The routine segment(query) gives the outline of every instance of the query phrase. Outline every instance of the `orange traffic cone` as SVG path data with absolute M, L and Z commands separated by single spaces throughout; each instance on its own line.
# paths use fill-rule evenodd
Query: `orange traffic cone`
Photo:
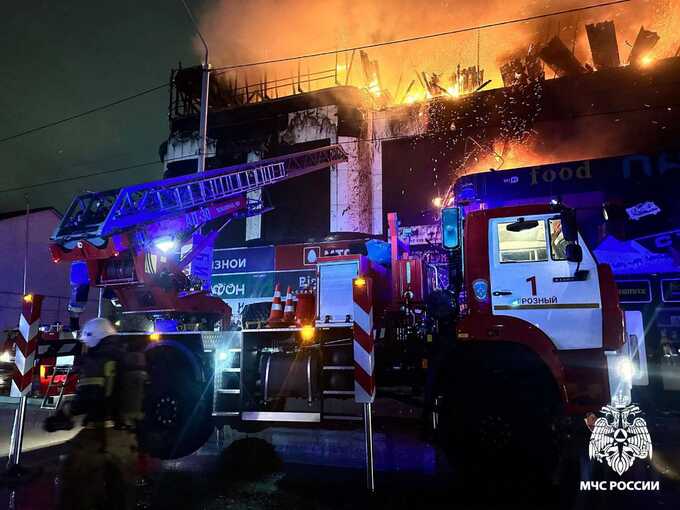
M 280 326 L 283 318 L 283 311 L 281 302 L 281 298 L 280 285 L 277 283 L 275 287 L 270 314 L 267 322 L 269 326 Z
M 292 291 L 290 286 L 288 286 L 287 291 L 286 299 L 283 316 L 283 322 L 288 325 L 293 323 L 295 319 L 295 316 Z

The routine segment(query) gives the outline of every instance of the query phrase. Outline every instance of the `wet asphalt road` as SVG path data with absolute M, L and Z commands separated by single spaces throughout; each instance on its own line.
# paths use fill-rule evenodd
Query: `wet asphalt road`
M 140 499 L 154 509 L 281 509 L 286 508 L 324 510 L 367 508 L 385 509 L 454 508 L 526 508 L 614 509 L 618 510 L 680 507 L 680 418 L 649 418 L 649 424 L 655 447 L 653 461 L 638 461 L 633 477 L 660 481 L 660 490 L 653 492 L 580 492 L 577 486 L 560 494 L 562 501 L 556 501 L 554 492 L 542 499 L 523 500 L 522 495 L 512 491 L 497 495 L 495 503 L 489 503 L 489 494 L 475 494 L 474 489 L 462 493 L 453 482 L 455 474 L 436 449 L 419 438 L 413 423 L 377 419 L 375 425 L 376 478 L 377 492 L 372 496 L 366 492 L 363 464 L 363 433 L 359 427 L 333 431 L 286 428 L 276 428 L 250 436 L 227 431 L 223 446 L 213 439 L 194 455 L 175 461 L 156 462 L 152 467 L 152 484 L 140 492 Z M 32 450 L 23 457 L 26 467 L 42 469 L 42 474 L 13 490 L 6 486 L 0 488 L 0 508 L 50 510 L 54 508 L 56 466 L 67 445 Z
M 46 434 L 42 429 L 42 423 L 46 417 L 50 415 L 51 411 L 39 409 L 40 400 L 32 399 L 30 403 L 27 407 L 27 412 L 25 424 L 25 431 L 23 447 L 23 451 L 29 451 L 46 448 L 60 444 L 70 439 L 78 432 L 79 428 L 75 428 L 70 431 L 62 431 L 52 434 Z M 0 456 L 6 456 L 9 451 L 10 439 L 14 418 L 14 413 L 17 406 L 8 402 L 0 402 Z

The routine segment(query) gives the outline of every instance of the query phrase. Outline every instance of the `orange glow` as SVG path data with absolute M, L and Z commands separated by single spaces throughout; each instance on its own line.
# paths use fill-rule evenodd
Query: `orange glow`
M 503 170 L 541 165 L 552 162 L 552 157 L 548 154 L 544 154 L 534 148 L 530 142 L 527 141 L 523 142 L 512 142 L 506 143 L 500 142 L 496 142 L 491 146 L 483 147 L 481 146 L 475 155 L 469 159 L 468 164 L 461 169 L 461 175 L 471 173 L 477 173 L 492 170 Z
M 149 339 L 152 341 L 159 341 L 161 337 L 162 336 L 158 333 L 153 333 L 149 335 Z
M 354 285 L 359 288 L 361 288 L 365 286 L 366 285 L 366 281 L 365 278 L 361 277 L 357 277 L 354 281 Z
M 634 41 L 641 26 L 658 33 L 661 40 L 653 50 L 656 59 L 672 56 L 677 49 L 676 35 L 680 24 L 680 0 L 646 0 L 551 16 L 534 21 L 434 37 L 428 35 L 526 17 L 541 16 L 578 6 L 584 2 L 529 2 L 517 0 L 491 0 L 487 2 L 460 0 L 452 9 L 452 2 L 415 2 L 408 0 L 359 0 L 350 4 L 342 0 L 329 0 L 322 2 L 301 2 L 297 0 L 258 0 L 241 4 L 238 23 L 234 23 L 231 2 L 211 2 L 211 7 L 203 10 L 199 21 L 201 31 L 211 43 L 211 58 L 217 67 L 235 63 L 260 62 L 325 52 L 336 47 L 339 52 L 238 69 L 221 74 L 219 79 L 232 80 L 242 88 L 244 83 L 267 83 L 270 88 L 278 80 L 281 84 L 265 94 L 271 98 L 323 89 L 344 84 L 365 90 L 384 106 L 425 101 L 434 96 L 451 99 L 473 93 L 480 86 L 486 84 L 486 90 L 504 86 L 500 68 L 514 59 L 524 59 L 530 46 L 537 50 L 557 34 L 581 63 L 594 65 L 584 25 L 610 20 L 615 21 L 620 56 L 626 62 L 630 51 L 623 41 Z M 414 37 L 424 37 L 407 43 L 363 48 L 368 58 L 364 61 L 355 47 Z M 271 39 L 266 46 L 253 40 L 255 33 L 270 33 Z M 199 40 L 194 40 L 197 53 L 202 56 L 204 49 Z M 551 80 L 553 73 L 548 71 L 546 78 Z
M 32 294 L 28 294 L 23 297 L 24 302 L 29 303 L 31 303 L 33 300 L 33 296 Z
M 368 88 L 368 90 L 372 95 L 376 97 L 380 97 L 382 93 L 379 82 L 378 82 L 377 78 L 375 78 L 369 83 Z
M 303 343 L 309 343 L 314 340 L 315 334 L 315 330 L 314 326 L 310 325 L 305 325 L 301 328 L 300 333 L 300 335 Z
M 644 67 L 649 67 L 654 61 L 653 57 L 651 55 L 647 54 L 640 59 L 640 64 Z
M 411 104 L 424 101 L 428 98 L 428 94 L 423 91 L 418 91 L 414 92 L 407 94 L 403 101 L 404 104 Z
M 459 88 L 457 84 L 447 87 L 446 91 L 450 97 L 456 98 L 460 96 Z

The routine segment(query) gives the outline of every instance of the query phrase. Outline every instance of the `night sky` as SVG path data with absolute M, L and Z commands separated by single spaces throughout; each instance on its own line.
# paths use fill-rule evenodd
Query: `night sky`
M 199 63 L 193 47 L 193 28 L 179 0 L 66 0 L 27 0 L 3 4 L 0 37 L 2 64 L 0 72 L 0 139 L 45 123 L 57 120 L 167 82 L 170 69 L 180 61 L 186 66 Z M 24 194 L 28 193 L 32 207 L 55 206 L 62 212 L 76 193 L 83 190 L 100 190 L 157 178 L 162 174 L 160 163 L 109 175 L 9 192 L 4 190 L 147 162 L 159 162 L 158 146 L 168 135 L 167 115 L 168 93 L 165 88 L 150 94 L 99 113 L 0 144 L 0 213 L 24 208 Z M 198 14 L 203 6 L 202 0 L 192 0 L 190 4 Z

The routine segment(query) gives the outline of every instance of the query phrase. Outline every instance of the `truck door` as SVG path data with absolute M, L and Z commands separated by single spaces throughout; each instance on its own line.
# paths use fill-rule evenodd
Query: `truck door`
M 490 257 L 490 281 L 492 309 L 492 314 L 512 316 L 528 322 L 541 329 L 552 341 L 557 349 L 581 349 L 602 347 L 602 311 L 597 268 L 594 258 L 579 236 L 579 243 L 583 250 L 583 260 L 578 269 L 588 272 L 584 280 L 575 280 L 574 275 L 578 264 L 566 261 L 564 250 L 565 243 L 562 237 L 559 217 L 553 214 L 522 217 L 525 222 L 536 220 L 535 226 L 517 231 L 508 230 L 507 226 L 519 221 L 517 217 L 496 218 L 489 221 Z

